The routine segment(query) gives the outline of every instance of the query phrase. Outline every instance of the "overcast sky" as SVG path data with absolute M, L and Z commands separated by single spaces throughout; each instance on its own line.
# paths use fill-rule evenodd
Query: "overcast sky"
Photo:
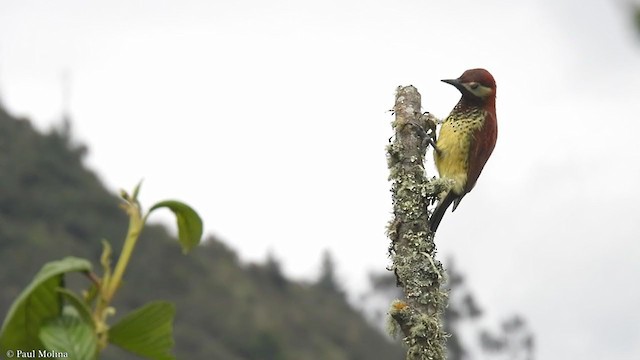
M 42 130 L 61 122 L 63 73 L 68 71 L 71 85 L 70 111 L 76 137 L 91 147 L 87 162 L 111 190 L 131 188 L 143 177 L 142 202 L 147 205 L 170 196 L 191 203 L 203 216 L 207 232 L 219 236 L 248 261 L 264 259 L 269 250 L 283 262 L 286 273 L 297 280 L 316 277 L 322 251 L 329 248 L 337 260 L 339 277 L 353 294 L 365 291 L 367 272 L 386 268 L 388 240 L 384 232 L 391 210 L 385 153 L 396 86 L 414 84 L 422 94 L 424 109 L 444 118 L 459 98 L 459 92 L 438 80 L 457 77 L 467 68 L 486 67 L 498 82 L 499 142 L 477 185 L 454 214 L 447 212 L 436 237 L 442 259 L 451 254 L 490 317 L 501 318 L 515 312 L 523 315 L 535 331 L 539 359 L 640 359 L 640 140 L 640 39 L 634 35 L 622 0 L 434 1 L 419 0 L 227 1 L 14 1 L 0 0 L 0 95 L 12 114 L 29 117 Z

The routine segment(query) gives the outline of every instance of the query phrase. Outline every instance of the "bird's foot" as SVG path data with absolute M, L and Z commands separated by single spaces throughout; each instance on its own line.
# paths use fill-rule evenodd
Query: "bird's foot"
M 422 147 L 426 147 L 427 145 L 431 145 L 438 152 L 435 141 L 435 123 L 428 118 L 431 115 L 427 112 L 422 114 L 420 120 L 425 123 L 429 127 L 427 129 L 419 123 L 415 121 L 409 121 L 407 124 L 414 126 L 422 139 Z M 423 117 L 427 116 L 427 119 Z

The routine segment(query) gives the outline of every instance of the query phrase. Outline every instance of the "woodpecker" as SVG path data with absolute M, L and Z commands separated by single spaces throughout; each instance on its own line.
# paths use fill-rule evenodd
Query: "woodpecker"
M 430 219 L 430 229 L 435 232 L 449 206 L 453 203 L 452 212 L 456 209 L 463 197 L 473 189 L 480 174 L 495 146 L 497 138 L 497 120 L 495 107 L 496 89 L 496 84 L 492 75 L 486 69 L 471 69 L 464 72 L 458 79 L 441 80 L 454 86 L 460 91 L 462 96 L 442 125 L 434 149 L 434 155 L 435 163 L 441 178 L 450 179 L 453 183 L 449 191 L 441 195 L 440 200 Z

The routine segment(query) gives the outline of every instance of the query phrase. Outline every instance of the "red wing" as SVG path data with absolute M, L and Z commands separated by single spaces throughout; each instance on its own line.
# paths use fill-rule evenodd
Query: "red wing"
M 467 193 L 472 190 L 477 180 L 492 152 L 495 146 L 497 138 L 497 120 L 494 114 L 490 112 L 486 112 L 486 117 L 484 125 L 477 131 L 471 141 L 469 155 L 469 164 L 467 176 L 467 181 L 465 189 Z

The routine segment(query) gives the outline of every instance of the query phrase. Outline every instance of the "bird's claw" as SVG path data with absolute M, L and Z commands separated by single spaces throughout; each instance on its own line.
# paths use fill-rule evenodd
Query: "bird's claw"
M 431 119 L 436 119 L 430 113 L 426 112 L 421 115 L 420 120 L 428 126 L 427 130 L 420 124 L 414 121 L 410 121 L 407 123 L 415 127 L 423 140 L 422 141 L 422 147 L 427 147 L 425 146 L 430 145 L 437 151 L 439 151 L 436 146 L 435 140 L 436 136 L 436 132 L 435 131 L 436 127 L 435 122 Z

